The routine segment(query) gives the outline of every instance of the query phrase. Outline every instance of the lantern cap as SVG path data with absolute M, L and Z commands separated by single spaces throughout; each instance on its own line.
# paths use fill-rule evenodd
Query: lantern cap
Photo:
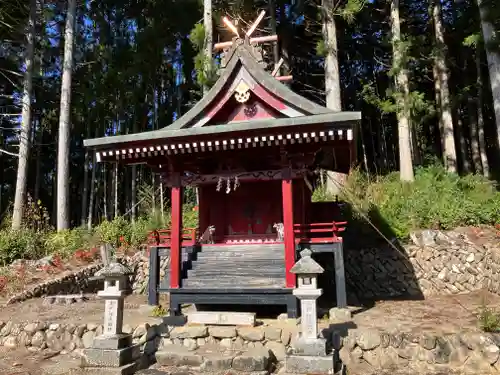
M 132 274 L 132 271 L 126 266 L 120 263 L 114 262 L 111 263 L 105 266 L 97 272 L 95 276 L 100 277 L 111 277 L 124 276 Z
M 316 261 L 311 258 L 312 253 L 310 249 L 306 249 L 300 252 L 301 259 L 295 263 L 295 265 L 291 268 L 290 272 L 297 275 L 306 274 L 323 274 L 324 270 Z

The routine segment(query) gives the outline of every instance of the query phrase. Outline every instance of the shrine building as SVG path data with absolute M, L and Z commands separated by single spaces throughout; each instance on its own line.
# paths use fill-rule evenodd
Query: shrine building
M 290 271 L 302 249 L 309 248 L 313 253 L 331 253 L 334 264 L 337 306 L 346 307 L 346 297 L 341 233 L 346 223 L 336 217 L 336 203 L 312 203 L 311 196 L 318 169 L 327 169 L 347 174 L 356 159 L 356 130 L 361 119 L 361 112 L 335 112 L 312 102 L 294 92 L 284 83 L 284 79 L 266 71 L 261 49 L 257 46 L 258 38 L 251 39 L 248 35 L 243 38 L 236 38 L 225 44 L 219 79 L 207 94 L 190 110 L 176 121 L 160 130 L 86 140 L 83 145 L 95 151 L 98 163 L 146 164 L 162 176 L 162 181 L 171 191 L 171 228 L 157 231 L 155 242 L 150 250 L 150 267 L 149 304 L 157 305 L 159 293 L 170 293 L 170 308 L 178 313 L 182 303 L 211 304 L 269 304 L 286 306 L 289 317 L 297 316 L 297 302 L 292 293 L 297 278 Z M 199 199 L 199 220 L 197 228 L 184 228 L 182 224 L 183 189 L 187 186 L 197 187 Z M 162 257 L 170 257 L 170 265 L 165 271 L 166 276 L 160 281 L 160 265 Z

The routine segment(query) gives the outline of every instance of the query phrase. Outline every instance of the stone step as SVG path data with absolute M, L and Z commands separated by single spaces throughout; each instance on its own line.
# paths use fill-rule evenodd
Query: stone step
M 220 353 L 220 352 L 189 351 L 185 347 L 177 345 L 168 345 L 155 353 L 157 363 L 161 366 L 176 368 L 183 366 L 194 368 L 199 372 L 210 373 L 226 373 L 231 370 L 246 373 L 269 371 L 271 368 L 273 358 L 269 350 L 263 349 L 251 349 L 247 351 L 239 352 L 240 351 Z

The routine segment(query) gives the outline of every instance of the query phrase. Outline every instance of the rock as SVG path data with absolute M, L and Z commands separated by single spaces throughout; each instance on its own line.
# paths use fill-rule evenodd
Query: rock
M 183 346 L 187 348 L 188 350 L 193 351 L 197 349 L 198 347 L 196 339 L 186 338 L 185 340 L 184 338 Z
M 122 328 L 122 332 L 126 334 L 131 334 L 135 331 L 134 330 L 130 325 L 126 324 L 124 324 Z
M 351 321 L 352 319 L 351 311 L 345 308 L 340 308 L 334 307 L 336 308 L 331 308 L 329 311 L 329 318 L 330 322 L 344 322 Z
M 490 344 L 485 346 L 484 346 L 481 351 L 482 355 L 487 362 L 491 365 L 495 364 L 498 360 L 499 359 L 500 349 L 494 344 Z
M 476 352 L 471 352 L 470 356 L 466 361 L 464 365 L 464 369 L 472 372 L 477 374 L 484 373 L 488 373 L 486 374 L 492 373 L 492 366 L 486 361 L 484 359 L 480 353 Z
M 428 350 L 431 350 L 435 348 L 436 346 L 436 339 L 434 336 L 426 334 L 425 334 L 423 335 L 422 335 L 419 341 L 420 346 Z
M 62 326 L 61 325 L 57 323 L 52 323 L 54 324 L 50 324 L 48 328 L 51 331 L 55 331 L 60 330 L 58 329 Z
M 18 338 L 15 336 L 8 336 L 2 345 L 8 348 L 16 348 L 18 345 Z
M 380 336 L 379 332 L 378 332 L 374 330 L 362 330 L 357 337 L 356 340 L 357 345 L 363 350 L 371 350 L 379 346 L 381 342 Z
M 42 347 L 45 342 L 45 333 L 42 331 L 36 331 L 31 339 L 31 344 L 33 347 L 42 348 Z
M 264 338 L 264 331 L 259 327 L 247 327 L 243 328 L 239 328 L 238 331 L 238 335 L 243 339 L 247 341 L 262 341 Z
M 227 370 L 231 369 L 233 358 L 229 357 L 207 357 L 200 367 L 201 372 L 215 372 Z
M 277 342 L 272 341 L 268 341 L 265 345 L 265 348 L 271 351 L 274 356 L 278 361 L 282 361 L 285 359 L 286 353 L 286 348 L 284 344 Z
M 234 327 L 222 326 L 216 326 L 212 327 L 209 327 L 209 332 L 210 336 L 221 339 L 224 338 L 232 338 L 237 336 L 237 333 L 235 328 Z
M 31 323 L 27 324 L 24 328 L 24 331 L 32 335 L 37 331 L 44 329 L 44 325 L 40 323 L 36 322 L 35 323 Z
M 155 352 L 156 359 L 158 364 L 162 366 L 200 366 L 204 361 L 202 356 L 189 351 L 184 347 L 176 345 L 169 345 L 164 350 Z
M 30 346 L 31 342 L 31 336 L 28 332 L 22 331 L 18 336 L 18 346 L 22 347 L 26 347 Z
M 234 370 L 246 372 L 258 371 L 262 371 L 267 370 L 269 365 L 270 355 L 269 351 L 264 349 L 252 349 L 238 356 L 233 359 L 232 367 Z
M 276 327 L 268 326 L 264 328 L 264 335 L 266 340 L 278 341 L 282 340 L 281 339 L 282 328 Z
M 88 348 L 92 347 L 93 341 L 95 337 L 95 332 L 93 331 L 88 331 L 84 333 L 82 337 L 83 346 L 84 348 Z
M 60 352 L 64 348 L 59 336 L 58 336 L 57 332 L 49 330 L 46 334 L 46 343 L 48 348 L 54 351 Z
M 204 326 L 183 326 L 181 327 L 176 327 L 170 332 L 170 337 L 175 338 L 181 339 L 188 338 L 202 338 L 208 336 L 208 328 Z
M 436 340 L 436 346 L 434 350 L 433 349 L 435 363 L 440 364 L 445 364 L 449 363 L 449 357 L 451 353 L 451 345 L 446 340 L 439 336 Z
M 12 321 L 8 321 L 3 327 L 0 331 L 0 336 L 2 337 L 6 337 L 10 334 L 14 324 Z
M 219 344 L 221 347 L 231 349 L 233 345 L 233 341 L 229 338 L 224 338 L 223 340 L 222 338 Z
M 80 338 L 82 337 L 86 330 L 87 329 L 86 324 L 80 324 L 75 330 L 74 334 Z
M 289 329 L 285 328 L 283 328 L 281 333 L 280 338 L 281 342 L 285 345 L 288 345 L 290 342 L 291 336 L 291 332 Z
M 136 327 L 132 335 L 133 338 L 140 338 L 147 334 L 147 333 L 150 328 L 150 326 L 147 322 Z

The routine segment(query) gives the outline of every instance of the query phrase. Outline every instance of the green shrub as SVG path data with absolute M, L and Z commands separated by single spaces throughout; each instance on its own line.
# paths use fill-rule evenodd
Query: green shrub
M 150 315 L 153 317 L 163 317 L 167 315 L 168 313 L 168 312 L 165 308 L 160 305 L 156 306 L 154 306 L 152 310 Z
M 57 253 L 65 258 L 72 256 L 76 250 L 92 247 L 96 242 L 92 234 L 85 228 L 76 228 L 69 230 L 65 230 L 58 232 L 51 232 L 46 236 L 45 245 L 46 251 L 49 253 Z
M 482 176 L 472 175 L 461 177 L 456 174 L 447 173 L 442 166 L 416 168 L 415 181 L 411 184 L 400 182 L 399 173 L 392 173 L 384 177 L 373 178 L 359 171 L 353 171 L 347 180 L 345 189 L 342 199 L 352 204 L 354 211 L 358 210 L 367 215 L 377 227 L 387 227 L 399 238 L 407 238 L 412 230 L 425 228 L 444 229 L 450 229 L 465 225 L 494 224 L 500 220 L 500 195 L 493 183 Z M 322 196 L 321 192 L 316 195 Z
M 10 229 L 4 229 L 0 231 L 0 261 L 3 265 L 8 264 L 17 259 L 39 259 L 46 255 L 45 242 L 45 238 L 44 233 L 38 232 L 28 229 L 23 229 L 15 231 Z
M 101 243 L 109 244 L 116 247 L 120 246 L 121 238 L 128 243 L 132 242 L 131 241 L 131 237 L 132 231 L 131 225 L 124 217 L 120 216 L 115 218 L 111 221 L 103 221 L 95 230 L 97 237 Z
M 499 314 L 485 306 L 482 306 L 478 318 L 480 329 L 485 332 L 500 332 L 500 314 Z

